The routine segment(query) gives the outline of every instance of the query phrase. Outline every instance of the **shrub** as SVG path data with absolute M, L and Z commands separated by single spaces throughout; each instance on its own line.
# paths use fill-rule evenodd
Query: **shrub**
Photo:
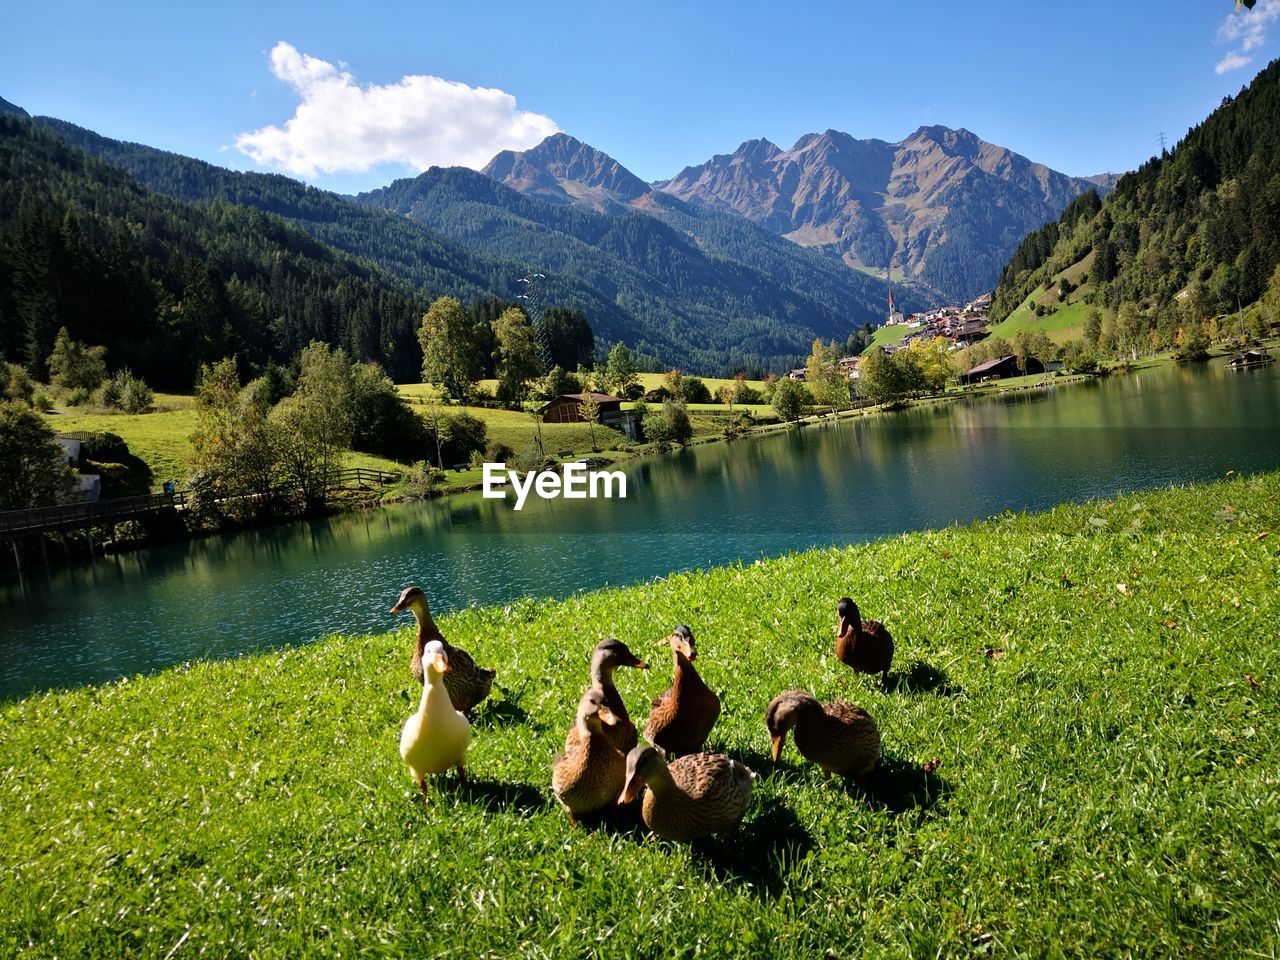
M 661 444 L 672 443 L 685 444 L 692 436 L 692 425 L 684 404 L 673 400 L 667 400 L 659 411 L 646 413 L 642 422 L 644 435 L 650 441 Z
M 514 449 L 507 445 L 496 441 L 489 441 L 485 448 L 484 455 L 485 462 L 500 463 L 508 463 L 515 458 L 515 453 Z
M 30 376 L 25 368 L 15 363 L 0 363 L 0 400 L 13 400 L 28 403 L 34 405 L 33 398 L 35 388 Z
M 103 384 L 99 392 L 99 403 L 103 406 L 108 407 L 132 414 L 144 413 L 151 409 L 154 397 L 153 391 L 144 381 L 136 377 L 127 368 L 119 371 Z
M 702 380 L 697 377 L 685 377 L 683 381 L 683 398 L 686 403 L 712 403 L 711 393 Z

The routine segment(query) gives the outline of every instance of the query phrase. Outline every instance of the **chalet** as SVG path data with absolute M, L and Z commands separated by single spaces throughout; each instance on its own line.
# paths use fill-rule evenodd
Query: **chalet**
M 584 393 L 562 394 L 548 401 L 538 412 L 545 423 L 575 423 L 586 422 L 581 413 L 581 404 L 588 399 L 594 400 L 599 406 L 599 422 L 607 423 L 609 419 L 617 419 L 621 417 L 622 398 L 605 394 L 592 392 Z
M 788 371 L 787 378 L 793 380 L 803 382 L 807 380 L 807 369 L 803 367 L 797 368 Z
M 593 392 L 587 393 L 562 394 L 547 402 L 538 412 L 544 423 L 582 423 L 586 421 L 581 412 L 581 404 L 589 398 L 594 400 L 599 408 L 599 423 L 622 432 L 630 439 L 635 440 L 639 438 L 638 416 L 634 411 L 621 409 L 622 398 L 606 394 Z
M 1014 377 L 1024 374 L 1044 373 L 1046 368 L 1040 361 L 1032 357 L 1027 357 L 1025 361 L 1025 370 L 1020 370 L 1016 358 L 1010 354 L 978 365 L 957 377 L 957 382 L 964 384 L 971 384 Z
M 839 370 L 846 375 L 849 380 L 858 379 L 860 375 L 859 368 L 860 356 L 847 356 L 839 359 L 837 365 Z

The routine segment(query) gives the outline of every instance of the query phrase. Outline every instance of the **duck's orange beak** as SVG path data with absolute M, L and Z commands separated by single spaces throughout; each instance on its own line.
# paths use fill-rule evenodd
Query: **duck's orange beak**
M 389 614 L 396 614 L 403 611 L 405 608 L 401 603 L 397 603 L 389 610 Z
M 609 726 L 614 726 L 619 722 L 617 716 L 610 710 L 602 707 L 598 712 L 598 716 L 603 723 Z
M 771 758 L 774 763 L 778 763 L 785 741 L 785 734 L 772 737 Z
M 442 655 L 437 654 L 433 660 L 433 664 L 436 671 L 441 674 L 448 672 L 450 668 L 446 658 Z

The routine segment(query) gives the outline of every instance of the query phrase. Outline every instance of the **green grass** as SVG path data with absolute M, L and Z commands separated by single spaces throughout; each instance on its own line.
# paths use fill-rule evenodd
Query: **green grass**
M 48 424 L 60 434 L 79 431 L 106 431 L 120 436 L 128 445 L 130 453 L 146 462 L 151 467 L 155 486 L 169 479 L 182 484 L 190 473 L 191 446 L 188 439 L 196 425 L 196 415 L 193 405 L 187 404 L 178 409 L 162 409 L 152 413 L 138 414 L 83 412 L 78 408 L 48 414 Z
M 441 619 L 449 637 L 498 669 L 501 689 L 477 717 L 469 759 L 474 785 L 435 782 L 431 808 L 421 806 L 396 753 L 399 728 L 418 697 L 408 672 L 411 632 L 327 639 L 312 646 L 28 699 L 0 708 L 1 955 L 21 957 L 586 956 L 1274 956 L 1280 949 L 1280 652 L 1277 648 L 1280 474 L 1077 506 L 668 578 L 647 585 L 461 612 Z M 761 776 L 740 837 L 692 848 L 660 841 L 631 826 L 574 828 L 548 799 L 549 770 L 585 681 L 591 644 L 614 634 L 655 663 L 651 672 L 623 672 L 618 684 L 634 715 L 669 683 L 670 667 L 652 644 L 676 622 L 692 623 L 699 640 L 699 669 L 724 700 L 710 746 L 743 757 Z M 789 747 L 779 768 L 769 764 L 762 710 L 776 692 L 796 686 L 862 703 L 881 725 L 887 762 L 864 789 L 822 777 Z M 847 592 L 894 631 L 896 685 L 887 693 L 832 658 L 833 602 Z
M 1030 310 L 1021 306 L 1002 322 L 990 328 L 991 336 L 1012 340 L 1019 332 L 1041 330 L 1048 334 L 1053 341 L 1060 344 L 1082 335 L 1084 323 L 1090 306 L 1081 300 L 1059 306 L 1051 313 L 1039 318 Z
M 905 324 L 898 324 L 890 325 L 886 324 L 876 328 L 873 338 L 867 349 L 877 346 L 881 347 L 888 346 L 898 343 L 911 329 Z

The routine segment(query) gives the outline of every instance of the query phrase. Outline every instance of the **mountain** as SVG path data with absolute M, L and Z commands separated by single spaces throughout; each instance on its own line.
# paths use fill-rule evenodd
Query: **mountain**
M 518 281 L 531 267 L 545 273 L 542 300 L 584 310 L 603 344 L 619 340 L 655 361 L 703 372 L 724 372 L 737 367 L 781 366 L 807 351 L 815 335 L 844 340 L 855 325 L 880 319 L 884 287 L 736 217 L 692 208 L 673 198 L 655 193 L 613 161 L 566 137 L 547 156 L 565 159 L 564 170 L 581 177 L 588 164 L 602 174 L 594 185 L 621 197 L 630 179 L 645 189 L 633 211 L 611 197 L 600 197 L 608 213 L 522 196 L 473 171 L 433 171 L 356 200 L 310 187 L 280 175 L 235 172 L 143 145 L 120 142 L 53 118 L 37 118 L 35 122 L 72 144 L 132 174 L 146 187 L 184 202 L 240 204 L 278 216 L 328 246 L 365 259 L 419 289 L 427 300 L 448 292 L 467 302 L 489 294 L 509 298 L 521 291 Z M 430 203 L 407 198 L 412 188 L 430 197 Z M 662 217 L 636 212 L 647 204 Z
M 1115 313 L 1116 333 L 1103 335 L 1132 345 L 1173 347 L 1179 329 L 1217 314 L 1234 313 L 1258 300 L 1270 289 L 1280 296 L 1280 62 L 1274 60 L 1235 98 L 1228 97 L 1203 123 L 1191 129 L 1172 151 L 1150 159 L 1137 170 L 1122 176 L 1106 199 L 1084 194 L 1057 218 L 1027 236 L 1004 267 L 992 306 L 993 319 L 1047 318 L 1073 307 L 1082 315 L 1088 308 Z M 1260 310 L 1244 312 L 1263 320 Z
M 898 143 L 859 139 L 835 130 L 803 136 L 787 151 L 764 139 L 746 141 L 733 154 L 720 155 L 653 186 L 690 203 L 735 212 L 804 246 L 813 247 L 853 268 L 878 272 L 890 267 L 937 289 L 954 301 L 967 300 L 993 286 L 1007 257 L 1025 234 L 1048 218 L 1056 217 L 1075 196 L 1096 186 L 1082 179 L 1067 176 L 962 130 L 926 125 Z
M 519 152 L 508 150 L 500 152 L 481 172 L 523 194 L 559 203 L 584 203 L 603 210 L 609 201 L 628 203 L 650 192 L 650 186 L 606 154 L 564 133 L 558 133 L 546 138 L 534 148 Z
M 779 365 L 807 352 L 814 337 L 844 341 L 855 326 L 882 318 L 883 286 L 870 278 L 828 265 L 736 217 L 706 217 L 705 227 L 676 200 L 646 193 L 628 207 L 610 198 L 606 211 L 593 209 L 593 205 L 527 196 L 483 174 L 462 168 L 434 169 L 357 197 L 359 203 L 409 217 L 459 242 L 570 274 L 614 301 L 629 315 L 625 327 L 591 321 L 605 340 L 623 339 L 634 349 L 693 369 L 716 370 Z M 584 165 L 600 174 L 591 188 L 631 182 L 621 167 L 571 138 L 557 138 L 543 156 L 584 158 Z M 511 155 L 494 169 L 545 171 L 520 178 L 525 184 L 548 183 L 553 165 Z
M 511 298 L 520 292 L 519 278 L 528 271 L 528 263 L 469 248 L 406 218 L 355 203 L 351 198 L 315 188 L 281 175 L 231 171 L 209 163 L 140 144 L 117 141 L 55 118 L 39 117 L 34 121 L 69 143 L 128 172 L 152 190 L 187 203 L 215 201 L 246 206 L 279 216 L 323 243 L 356 256 L 368 258 L 390 274 L 419 288 L 428 299 L 447 294 L 468 301 L 489 295 Z M 571 277 L 553 276 L 549 284 L 561 302 L 587 311 L 592 318 L 606 317 L 622 325 L 626 318 L 614 303 Z
M 0 115 L 14 115 L 25 118 L 30 115 L 24 109 L 0 97 Z
M 248 371 L 256 372 L 272 361 L 286 363 L 315 338 L 344 347 L 359 359 L 380 361 L 394 375 L 413 375 L 420 364 L 415 332 L 427 303 L 411 286 L 370 263 L 327 246 L 277 216 L 228 202 L 184 203 L 148 189 L 123 170 L 91 156 L 20 115 L 0 115 L 0 355 L 40 373 L 60 326 L 76 338 L 107 347 L 109 368 L 128 367 L 159 389 L 186 389 L 192 385 L 200 365 L 235 353 Z

